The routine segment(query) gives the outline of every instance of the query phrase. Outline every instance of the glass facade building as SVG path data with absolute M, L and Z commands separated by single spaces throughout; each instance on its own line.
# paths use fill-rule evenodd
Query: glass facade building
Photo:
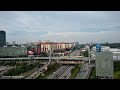
M 2 47 L 6 45 L 6 32 L 1 30 L 0 31 L 0 47 Z

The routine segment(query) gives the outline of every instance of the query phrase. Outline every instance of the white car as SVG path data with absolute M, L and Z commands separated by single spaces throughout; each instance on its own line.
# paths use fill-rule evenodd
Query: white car
M 56 72 L 53 72 L 54 75 Z

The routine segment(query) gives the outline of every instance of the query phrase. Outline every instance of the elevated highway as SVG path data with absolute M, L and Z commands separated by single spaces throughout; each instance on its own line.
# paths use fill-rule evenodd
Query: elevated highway
M 31 60 L 49 60 L 50 58 L 54 60 L 59 60 L 63 59 L 70 60 L 82 60 L 86 58 L 81 57 L 83 58 L 79 57 L 79 58 L 75 56 L 64 56 L 62 57 L 37 57 L 29 58 L 31 57 L 26 57 L 12 58 L 0 58 L 0 61 L 19 61 L 24 60 L 22 61 L 26 60 L 24 61 Z

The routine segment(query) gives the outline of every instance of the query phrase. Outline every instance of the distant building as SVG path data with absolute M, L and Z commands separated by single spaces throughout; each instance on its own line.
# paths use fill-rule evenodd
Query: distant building
M 110 49 L 110 47 L 108 46 L 101 46 L 101 51 L 109 51 Z M 96 46 L 95 46 L 91 49 L 94 51 L 96 51 Z
M 6 32 L 1 30 L 0 31 L 0 47 L 2 47 L 6 45 Z
M 74 46 L 79 45 L 79 42 L 74 42 Z
M 113 55 L 117 55 L 118 53 L 118 57 L 120 53 L 120 49 L 116 48 L 111 48 L 108 46 L 101 46 L 101 51 L 109 51 L 113 53 Z M 96 47 L 93 47 L 92 50 L 95 51 L 96 51 Z
M 41 46 L 41 52 L 47 52 L 47 54 L 50 50 L 51 48 L 52 52 L 54 50 L 65 50 L 66 48 L 70 48 L 74 46 L 74 43 L 62 42 L 39 42 L 39 43 Z
M 12 45 L 15 45 L 16 43 L 17 42 L 13 41 Z
M 110 48 L 109 51 L 114 52 L 120 52 L 120 49 L 116 48 Z

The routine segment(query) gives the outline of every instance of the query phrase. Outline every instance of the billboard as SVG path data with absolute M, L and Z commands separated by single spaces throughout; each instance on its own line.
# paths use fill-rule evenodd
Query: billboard
M 35 48 L 34 50 L 34 48 L 29 46 L 27 49 L 28 49 L 28 55 L 34 55 Z
M 96 52 L 96 76 L 98 76 L 105 77 L 103 76 L 108 77 L 113 77 L 113 71 L 114 73 L 113 68 L 113 53 L 108 51 L 103 51 L 105 52 Z
M 96 44 L 96 52 L 100 52 L 101 50 L 101 45 L 100 44 Z

